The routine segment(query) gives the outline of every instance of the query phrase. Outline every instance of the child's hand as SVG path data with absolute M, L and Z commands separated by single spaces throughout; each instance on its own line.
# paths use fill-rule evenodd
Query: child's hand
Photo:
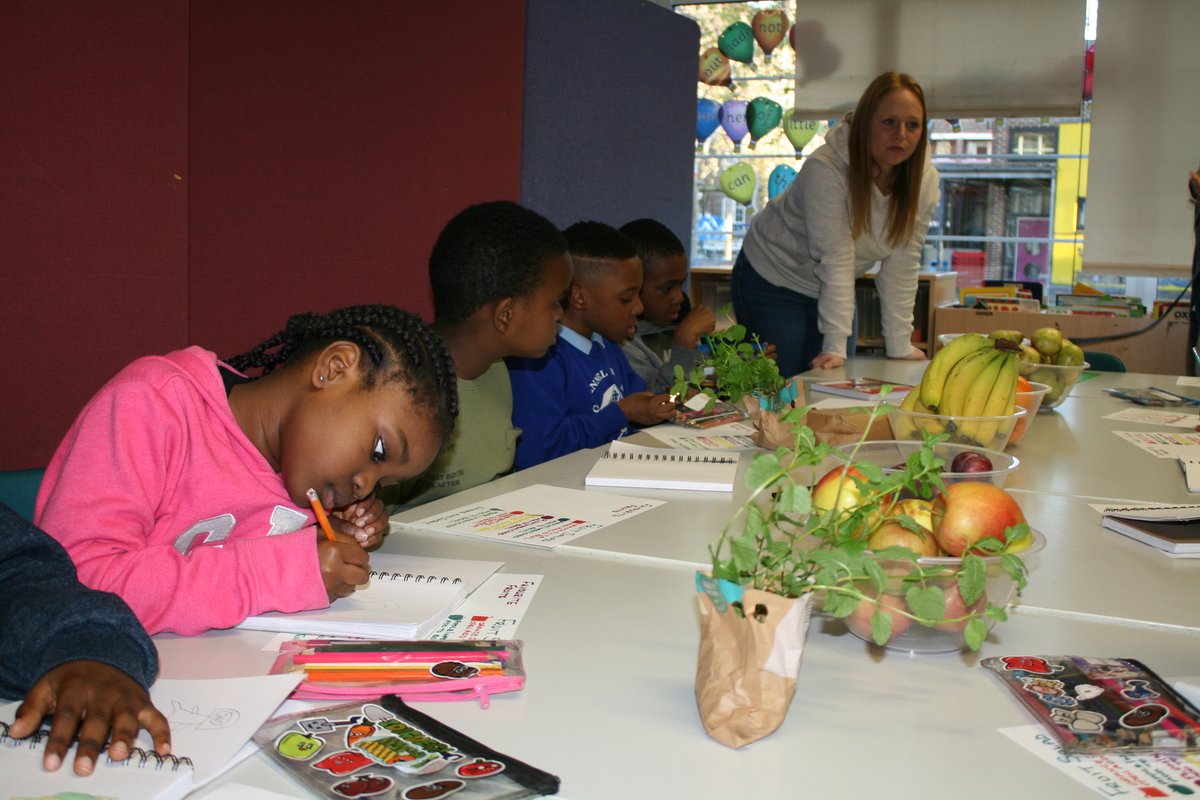
M 109 740 L 108 755 L 117 762 L 128 758 L 139 728 L 144 728 L 150 733 L 156 752 L 164 756 L 170 754 L 170 732 L 167 720 L 153 705 L 146 691 L 128 675 L 112 666 L 91 660 L 77 660 L 68 662 L 46 672 L 29 690 L 9 731 L 11 738 L 21 739 L 37 731 L 44 716 L 53 715 L 43 762 L 45 771 L 56 771 L 78 732 L 79 745 L 74 760 L 74 772 L 82 776 L 91 775 L 102 747 Z
M 366 552 L 353 537 L 338 533 L 337 541 L 330 541 L 322 537 L 318 542 L 318 559 L 323 581 L 330 601 L 352 594 L 358 586 L 365 584 L 369 578 L 369 558 Z
M 669 394 L 663 394 L 653 395 L 647 391 L 633 394 L 618 401 L 618 405 L 629 421 L 642 425 L 652 425 L 671 418 L 676 408 Z
M 771 343 L 764 343 L 761 351 L 764 357 L 777 362 L 777 350 L 775 344 Z
M 673 339 L 676 344 L 694 350 L 698 344 L 699 337 L 715 330 L 716 321 L 715 314 L 705 306 L 700 304 L 693 307 L 685 317 L 678 322 Z
M 354 538 L 363 548 L 369 551 L 377 548 L 382 542 L 382 536 L 390 529 L 382 499 L 371 497 L 336 510 L 330 515 L 331 524 L 335 531 Z

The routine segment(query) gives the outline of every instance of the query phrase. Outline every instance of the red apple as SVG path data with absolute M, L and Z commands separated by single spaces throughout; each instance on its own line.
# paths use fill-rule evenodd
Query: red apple
M 938 630 L 959 633 L 963 631 L 968 621 L 967 619 L 953 620 L 958 617 L 964 617 L 968 614 L 981 615 L 986 607 L 987 599 L 984 593 L 968 608 L 956 583 L 952 583 L 944 588 L 945 604 L 945 619 L 954 621 L 947 621 L 935 624 L 933 627 Z
M 853 465 L 835 468 L 827 473 L 814 485 L 811 494 L 813 511 L 820 513 L 833 509 L 841 511 L 852 511 L 875 498 L 864 499 L 855 478 L 861 481 L 866 480 L 865 476 Z M 880 516 L 877 510 L 866 515 L 862 530 L 873 526 Z M 889 501 L 886 497 L 879 501 L 879 505 L 884 505 Z
M 934 500 L 932 506 L 933 532 L 942 550 L 953 556 L 960 556 L 972 549 L 976 542 L 992 536 L 1004 544 L 1006 528 L 1025 522 L 1024 515 L 1015 500 L 1004 490 L 987 482 L 965 481 L 948 485 Z
M 889 641 L 905 633 L 913 621 L 903 615 L 898 611 L 907 611 L 907 606 L 903 598 L 893 595 L 883 594 L 878 600 L 864 599 L 846 619 L 847 626 L 859 636 L 869 641 L 874 641 L 871 628 L 871 618 L 877 609 L 881 609 L 892 618 L 892 629 Z
M 920 556 L 938 556 L 938 544 L 932 533 L 931 504 L 927 501 L 919 499 L 909 499 L 894 505 L 891 516 L 902 514 L 909 517 L 923 529 L 923 535 L 901 525 L 898 521 L 887 519 L 868 538 L 868 548 L 878 551 L 890 546 L 900 546 L 907 547 Z
M 950 464 L 950 471 L 954 473 L 970 473 L 989 472 L 993 470 L 993 464 L 987 457 L 980 453 L 972 451 L 963 451 L 956 455 Z

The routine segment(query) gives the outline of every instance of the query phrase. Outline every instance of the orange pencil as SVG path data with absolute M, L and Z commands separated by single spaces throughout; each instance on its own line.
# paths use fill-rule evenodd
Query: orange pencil
M 336 541 L 336 537 L 332 529 L 328 518 L 314 489 L 309 488 L 306 493 L 317 520 L 326 537 L 330 541 Z

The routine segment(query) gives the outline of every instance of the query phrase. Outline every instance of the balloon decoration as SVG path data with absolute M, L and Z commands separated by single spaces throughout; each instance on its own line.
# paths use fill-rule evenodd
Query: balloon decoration
M 720 112 L 720 124 L 734 144 L 734 152 L 740 151 L 740 143 L 749 133 L 746 116 L 748 102 L 741 100 L 728 100 L 722 106 Z
M 1093 82 L 1093 78 L 1095 58 L 1095 42 L 1087 46 L 1085 52 L 1082 94 L 1083 99 L 1087 101 L 1092 99 Z
M 749 102 L 746 112 L 746 119 L 751 141 L 749 146 L 751 150 L 755 149 L 758 141 L 780 124 L 782 116 L 782 107 L 775 101 L 765 97 L 758 97 Z
M 764 53 L 764 62 L 769 64 L 771 60 L 771 53 L 781 42 L 788 27 L 788 19 L 784 11 L 774 10 L 766 10 L 757 12 L 753 17 L 751 25 L 754 37 Z
M 740 162 L 725 170 L 720 177 L 720 185 L 723 192 L 737 202 L 747 206 L 751 205 L 754 197 L 757 178 L 753 169 L 747 164 Z
M 785 164 L 780 164 L 775 167 L 769 175 L 768 184 L 768 197 L 772 200 L 787 189 L 795 179 L 797 174 L 796 170 L 790 166 Z
M 755 37 L 751 26 L 744 22 L 736 22 L 727 27 L 718 38 L 719 51 L 729 58 L 749 65 L 753 63 L 754 45 Z
M 731 82 L 731 71 L 728 58 L 716 47 L 710 47 L 701 54 L 699 65 L 699 81 L 708 85 L 717 86 L 729 86 Z
M 821 123 L 815 120 L 797 120 L 794 108 L 787 113 L 783 122 L 784 133 L 795 149 L 795 158 L 801 158 L 803 149 L 818 131 Z
M 720 125 L 720 104 L 710 98 L 697 99 L 697 110 L 696 139 L 698 147 L 704 143 L 708 138 Z

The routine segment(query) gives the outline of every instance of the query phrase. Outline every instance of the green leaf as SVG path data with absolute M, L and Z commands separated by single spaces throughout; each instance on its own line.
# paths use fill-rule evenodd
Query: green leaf
M 981 619 L 976 617 L 969 620 L 966 625 L 963 632 L 964 640 L 969 648 L 973 651 L 978 650 L 986 639 L 988 631 L 986 623 Z
M 773 483 L 781 477 L 781 471 L 779 459 L 774 453 L 762 453 L 754 457 L 746 474 L 745 482 L 747 487 L 754 491 L 765 488 Z
M 730 539 L 731 554 L 738 571 L 744 573 L 751 573 L 756 566 L 758 554 L 757 544 L 752 537 L 743 536 Z
M 978 555 L 969 554 L 963 558 L 962 568 L 957 579 L 958 588 L 964 602 L 968 607 L 977 601 L 983 593 L 986 583 L 986 562 Z
M 875 643 L 881 646 L 887 643 L 891 636 L 893 622 L 891 615 L 881 609 L 877 609 L 871 618 L 871 625 L 872 637 Z
M 941 621 L 945 616 L 945 598 L 943 590 L 936 586 L 926 586 L 912 585 L 905 594 L 905 599 L 912 613 L 924 620 L 935 621 Z
M 836 618 L 844 618 L 850 615 L 857 607 L 860 601 L 857 597 L 839 592 L 827 592 L 825 596 L 824 610 Z
M 862 567 L 870 579 L 872 584 L 875 588 L 876 592 L 882 592 L 886 586 L 887 580 L 887 576 L 879 562 L 874 558 L 867 558 L 862 561 Z
M 1016 589 L 1018 594 L 1027 586 L 1027 567 L 1018 555 L 1010 554 L 1003 554 L 1001 557 L 1001 564 L 1003 568 L 1016 585 Z
M 805 515 L 809 513 L 812 507 L 810 490 L 806 487 L 788 483 L 781 491 L 777 501 L 777 508 L 785 514 L 800 515 Z
M 991 603 L 988 603 L 984 613 L 988 618 L 998 622 L 1002 622 L 1007 621 L 1008 617 L 1006 610 L 1002 607 L 997 606 Z

